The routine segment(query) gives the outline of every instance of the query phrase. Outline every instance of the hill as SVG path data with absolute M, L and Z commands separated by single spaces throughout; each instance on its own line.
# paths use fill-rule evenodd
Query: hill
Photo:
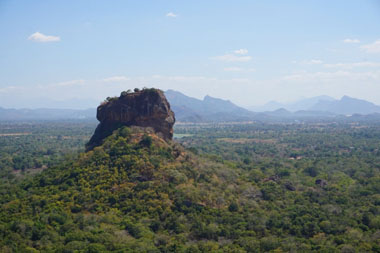
M 365 114 L 380 113 L 380 107 L 372 103 L 365 100 L 358 99 L 347 96 L 343 96 L 340 100 L 330 101 L 320 101 L 311 108 L 311 110 L 325 111 L 334 113 L 339 114 L 347 115 L 358 114 L 367 115 Z
M 0 231 L 2 251 L 7 248 L 19 252 L 49 251 L 64 252 L 73 252 L 77 250 L 87 252 L 96 252 L 111 251 L 124 252 L 128 251 L 153 252 L 160 250 L 169 251 L 183 250 L 201 247 L 211 247 L 205 243 L 201 243 L 202 239 L 216 239 L 220 230 L 210 219 L 214 220 L 220 215 L 228 215 L 228 207 L 233 203 L 235 191 L 221 193 L 228 180 L 237 176 L 233 170 L 210 161 L 206 163 L 196 158 L 176 143 L 165 141 L 147 128 L 131 128 L 125 127 L 119 129 L 106 139 L 103 144 L 86 153 L 82 153 L 78 159 L 65 162 L 59 166 L 47 169 L 39 175 L 21 184 L 18 190 L 2 196 L 0 214 Z M 232 221 L 225 221 L 226 228 L 232 225 Z M 185 242 L 195 241 L 186 247 Z
M 335 99 L 331 97 L 324 95 L 320 95 L 322 96 L 318 96 L 309 98 L 301 99 L 297 101 L 290 103 L 280 103 L 275 101 L 271 101 L 261 106 L 253 106 L 249 108 L 253 111 L 261 112 L 278 110 L 279 109 L 283 108 L 289 111 L 294 112 L 299 111 L 314 110 L 312 109 L 318 102 L 323 101 L 334 101 Z
M 262 106 L 251 107 L 250 109 L 265 113 L 272 114 L 271 111 L 275 111 L 282 108 L 295 113 L 292 118 L 296 118 L 301 115 L 305 115 L 318 117 L 323 116 L 323 112 L 328 113 L 326 116 L 331 116 L 331 114 L 340 115 L 351 115 L 356 114 L 367 115 L 380 112 L 380 106 L 374 104 L 365 100 L 353 98 L 348 96 L 344 96 L 339 100 L 333 98 L 328 96 L 318 96 L 300 100 L 293 103 L 284 104 L 272 101 Z
M 177 91 L 171 90 L 165 92 L 166 96 L 171 105 L 171 107 L 175 113 L 176 117 L 179 121 L 192 122 L 209 122 L 213 121 L 217 122 L 224 121 L 243 121 L 252 119 L 254 113 L 236 105 L 229 101 L 209 96 L 205 96 L 203 100 L 200 100 L 195 98 L 189 97 Z
M 297 111 L 305 110 L 309 110 L 313 111 L 313 105 L 314 107 L 317 103 L 324 102 L 328 102 L 335 101 L 335 99 L 329 96 L 323 95 L 319 96 L 309 98 L 303 99 L 287 105 L 285 108 L 289 110 L 294 112 Z

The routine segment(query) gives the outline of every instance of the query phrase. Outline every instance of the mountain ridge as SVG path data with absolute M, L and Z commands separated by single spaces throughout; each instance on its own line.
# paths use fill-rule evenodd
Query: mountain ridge
M 290 119 L 296 119 L 329 117 L 344 115 L 344 116 L 357 114 L 366 115 L 370 117 L 379 117 L 376 113 L 380 113 L 380 106 L 362 99 L 358 99 L 347 96 L 343 96 L 340 100 L 332 98 L 328 96 L 319 96 L 301 100 L 295 103 L 286 105 L 273 101 L 267 104 L 270 110 L 261 111 L 265 107 L 260 107 L 258 112 L 251 111 L 233 104 L 231 101 L 212 97 L 207 94 L 202 100 L 188 96 L 180 92 L 168 89 L 165 93 L 173 111 L 175 112 L 177 120 L 184 122 L 220 122 L 266 120 L 279 119 L 283 118 Z M 0 120 L 42 120 L 81 119 L 92 120 L 96 113 L 95 109 L 80 110 L 70 109 L 12 109 L 0 108 Z M 275 111 L 282 108 L 287 111 L 282 114 Z
M 244 108 L 238 106 L 234 104 L 230 101 L 212 97 L 207 94 L 202 100 L 194 98 L 187 96 L 180 92 L 172 90 L 166 90 L 165 94 L 172 107 L 173 110 L 176 114 L 178 121 L 191 121 L 191 119 L 195 119 L 199 121 L 231 121 L 238 120 L 236 121 L 248 120 L 253 117 L 254 113 Z
M 328 101 L 320 101 L 311 108 L 312 109 L 322 111 L 326 111 L 338 114 L 348 115 L 357 114 L 363 114 L 363 115 L 375 113 L 380 113 L 380 106 L 374 104 L 374 103 L 361 99 L 354 98 L 347 96 L 343 96 L 340 100 Z
M 255 110 L 260 112 L 267 111 L 273 111 L 282 108 L 293 112 L 303 110 L 308 110 L 318 102 L 321 101 L 332 101 L 336 100 L 336 99 L 326 95 L 321 95 L 319 96 L 312 97 L 308 98 L 305 98 L 298 100 L 294 102 L 286 103 L 282 103 L 275 101 L 271 101 L 261 106 L 252 106 L 248 108 L 254 111 L 256 111 Z

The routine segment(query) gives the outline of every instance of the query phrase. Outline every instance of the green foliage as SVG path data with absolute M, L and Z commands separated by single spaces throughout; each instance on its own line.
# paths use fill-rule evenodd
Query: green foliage
M 357 126 L 328 124 L 272 125 L 249 124 L 245 125 L 181 125 L 175 131 L 185 135 L 180 141 L 190 152 L 174 142 L 167 143 L 155 135 L 141 130 L 126 128 L 119 129 L 106 139 L 102 145 L 89 152 L 59 160 L 40 173 L 17 182 L 3 179 L 0 213 L 0 252 L 380 252 L 380 170 L 380 127 L 376 125 Z M 60 131 L 61 138 L 54 139 L 58 146 L 68 145 L 65 131 L 73 131 L 72 141 L 84 144 L 91 131 L 84 138 L 69 127 Z M 8 149 L 8 158 L 3 161 L 15 161 L 18 165 L 23 159 L 16 158 L 20 153 L 11 153 L 20 143 L 16 140 L 4 142 L 3 150 Z M 19 149 L 26 154 L 33 151 L 24 147 L 30 145 L 37 150 L 49 143 L 42 133 L 39 138 L 43 140 L 19 138 L 30 143 Z M 41 157 L 38 152 L 30 155 L 31 159 Z M 327 185 L 316 184 L 317 180 L 323 180 Z M 46 127 L 45 131 L 57 131 Z
M 129 88 L 127 91 L 122 91 L 120 95 L 120 97 L 125 96 L 132 92 Z
M 153 140 L 152 142 L 152 137 L 146 134 L 145 133 L 140 142 L 140 143 L 142 146 L 150 148 L 148 147 L 151 147 Z
M 228 209 L 230 212 L 234 212 L 238 211 L 239 207 L 238 209 L 238 206 L 236 202 L 232 202 L 229 206 Z

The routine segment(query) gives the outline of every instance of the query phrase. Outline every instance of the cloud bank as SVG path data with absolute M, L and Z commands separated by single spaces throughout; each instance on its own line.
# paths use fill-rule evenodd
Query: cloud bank
M 379 39 L 374 42 L 370 44 L 364 45 L 360 47 L 362 50 L 368 53 L 380 53 L 380 39 Z
M 28 40 L 44 43 L 49 42 L 56 42 L 60 41 L 60 37 L 58 36 L 46 35 L 39 32 L 36 32 L 34 33 L 28 37 Z
M 360 43 L 360 40 L 356 39 L 352 39 L 349 38 L 345 39 L 342 41 L 345 43 Z

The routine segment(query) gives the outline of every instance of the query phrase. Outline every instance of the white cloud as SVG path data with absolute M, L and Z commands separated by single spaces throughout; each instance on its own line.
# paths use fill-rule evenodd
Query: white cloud
M 60 41 L 60 37 L 57 36 L 45 35 L 39 32 L 36 32 L 34 33 L 28 37 L 28 40 L 31 40 L 37 42 L 56 42 Z
M 15 86 L 6 86 L 8 87 L 0 88 L 0 93 L 7 93 L 11 91 L 17 90 L 19 88 Z
M 172 13 L 174 12 L 170 12 L 166 14 L 166 17 L 174 18 L 178 17 L 178 14 Z
M 251 60 L 253 58 L 250 56 L 240 56 L 232 54 L 227 54 L 223 55 L 214 57 L 211 58 L 213 59 L 226 62 L 247 62 Z
M 223 69 L 224 71 L 231 72 L 253 72 L 256 70 L 253 68 L 248 68 L 232 67 L 227 67 Z
M 158 75 L 154 75 L 151 77 L 155 80 L 164 80 L 171 81 L 186 82 L 190 82 L 203 81 L 207 80 L 208 81 L 213 81 L 217 80 L 215 78 L 200 76 L 180 76 L 182 75 L 176 76 L 168 76 Z
M 213 77 L 197 76 L 170 76 L 158 75 L 154 75 L 150 78 L 144 78 L 145 80 L 152 81 L 152 79 L 158 84 L 162 84 L 166 85 L 170 84 L 189 83 L 193 85 L 199 85 L 199 89 L 205 88 L 204 85 L 207 84 L 212 84 L 217 86 L 218 84 L 231 83 L 245 83 L 249 81 L 248 79 L 244 78 L 243 78 L 221 79 Z
M 105 78 L 101 81 L 106 82 L 118 82 L 127 81 L 131 79 L 125 76 L 113 76 L 111 77 Z
M 294 60 L 290 63 L 296 64 L 299 63 L 297 64 L 307 65 L 311 65 L 322 64 L 323 62 L 322 60 L 316 59 L 312 59 L 310 60 L 298 61 Z
M 380 53 L 380 39 L 379 39 L 374 42 L 370 44 L 364 45 L 360 47 L 362 50 L 368 53 Z
M 60 82 L 54 83 L 47 85 L 41 85 L 38 87 L 68 87 L 84 85 L 85 81 L 84 79 L 75 79 L 77 80 L 72 80 Z
M 343 42 L 346 43 L 360 43 L 360 40 L 358 39 L 354 39 L 346 38 L 348 39 L 344 39 Z
M 322 66 L 329 68 L 341 68 L 350 69 L 358 67 L 380 67 L 380 62 L 357 62 L 355 63 L 341 63 L 329 64 L 325 64 Z
M 355 81 L 380 81 L 380 71 L 359 72 L 341 71 L 337 71 L 335 72 L 306 72 L 289 75 L 284 76 L 281 80 L 287 81 L 307 83 L 309 84 L 312 83 L 335 82 L 339 81 L 343 82 L 350 81 L 350 82 Z
M 324 62 L 322 60 L 314 59 L 313 59 L 309 61 L 305 64 L 321 64 Z
M 238 67 L 228 67 L 224 68 L 224 71 L 233 72 L 238 72 L 243 71 L 243 69 Z
M 236 54 L 244 55 L 248 53 L 248 50 L 246 49 L 240 49 L 232 51 Z

